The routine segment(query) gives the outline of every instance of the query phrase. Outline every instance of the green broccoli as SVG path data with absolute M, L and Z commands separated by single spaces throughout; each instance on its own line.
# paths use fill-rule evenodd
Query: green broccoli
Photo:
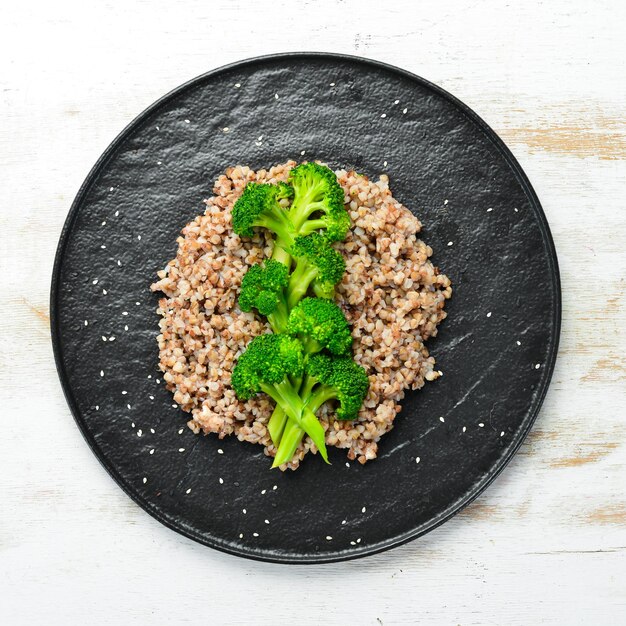
M 267 317 L 274 332 L 284 332 L 287 322 L 287 305 L 285 301 L 284 291 L 288 284 L 289 278 L 289 271 L 286 265 L 270 258 L 263 265 L 252 265 L 242 279 L 239 301 L 240 309 L 245 312 L 250 312 L 254 307 L 261 314 Z
M 289 212 L 291 221 L 299 235 L 306 235 L 318 230 L 325 230 L 324 235 L 331 241 L 342 241 L 345 237 L 350 226 L 350 218 L 344 207 L 344 193 L 334 173 L 330 168 L 310 161 L 297 166 L 290 171 L 289 181 L 294 191 L 293 201 Z
M 294 238 L 294 227 L 290 220 L 287 210 L 281 206 L 280 201 L 293 197 L 293 188 L 284 182 L 276 185 L 250 182 L 246 186 L 242 195 L 236 202 L 232 210 L 232 220 L 233 230 L 241 236 L 249 237 L 253 236 L 255 227 L 263 227 L 273 232 L 276 236 L 272 258 L 289 266 L 291 261 L 287 249 L 292 245 Z
M 287 325 L 287 332 L 291 335 L 297 335 L 301 339 L 307 356 L 325 349 L 336 355 L 344 355 L 349 353 L 352 343 L 351 331 L 347 321 L 341 309 L 333 301 L 320 298 L 304 298 L 290 313 Z
M 305 405 L 291 381 L 291 377 L 298 377 L 302 375 L 304 361 L 302 344 L 295 338 L 281 334 L 265 334 L 254 338 L 240 357 L 232 373 L 231 384 L 239 399 L 247 400 L 260 391 L 270 396 L 287 416 L 311 437 L 325 461 L 329 462 L 324 439 L 324 429 L 313 413 Z
M 305 365 L 310 357 L 324 349 L 335 355 L 344 355 L 350 352 L 352 338 L 349 326 L 341 309 L 332 301 L 319 298 L 304 298 L 290 313 L 287 325 L 287 332 L 292 335 L 297 335 L 302 343 L 304 350 L 304 361 Z M 277 408 L 272 415 L 268 424 L 268 429 L 273 442 L 278 446 L 287 421 L 287 416 Z M 302 382 L 302 375 L 291 375 L 292 383 L 296 389 L 300 389 Z M 300 396 L 307 402 L 308 395 L 301 392 Z
M 288 305 L 289 309 L 293 308 L 307 292 L 310 286 L 318 297 L 332 299 L 334 295 L 334 287 L 341 280 L 346 268 L 345 262 L 341 254 L 331 246 L 327 239 L 315 232 L 305 236 L 297 236 L 290 251 L 296 262 L 295 268 L 290 276 L 288 290 Z
M 341 420 L 351 420 L 356 418 L 363 401 L 367 394 L 369 386 L 369 379 L 364 369 L 356 363 L 348 356 L 333 356 L 323 353 L 319 353 L 308 358 L 306 364 L 306 375 L 299 394 L 304 400 L 307 409 L 314 413 L 328 400 L 337 400 L 339 404 L 336 410 L 336 417 Z M 291 419 L 284 427 L 273 465 L 278 466 L 290 460 L 293 456 L 304 434 L 304 430 Z

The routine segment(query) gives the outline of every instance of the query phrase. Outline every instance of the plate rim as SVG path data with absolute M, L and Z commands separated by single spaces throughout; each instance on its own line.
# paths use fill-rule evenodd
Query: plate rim
M 546 216 L 538 197 L 520 164 L 506 144 L 488 124 L 467 105 L 443 88 L 416 74 L 388 63 L 360 56 L 341 53 L 303 52 L 282 52 L 245 58 L 210 70 L 187 81 L 164 94 L 146 108 L 121 130 L 100 156 L 83 181 L 71 205 L 60 234 L 53 265 L 49 306 L 51 338 L 56 368 L 64 395 L 73 417 L 83 437 L 100 463 L 121 489 L 142 509 L 165 526 L 190 539 L 221 552 L 257 561 L 285 564 L 316 564 L 341 562 L 373 555 L 407 543 L 435 529 L 463 510 L 488 488 L 514 457 L 534 424 L 547 394 L 555 367 L 560 337 L 562 312 L 562 294 L 559 268 L 556 249 Z M 507 451 L 489 471 L 462 496 L 448 506 L 443 512 L 412 530 L 369 546 L 319 555 L 293 554 L 275 555 L 251 551 L 215 541 L 169 520 L 157 507 L 131 488 L 99 448 L 92 433 L 80 413 L 65 370 L 59 325 L 58 298 L 61 271 L 70 232 L 83 200 L 102 169 L 130 133 L 170 100 L 204 82 L 229 71 L 261 63 L 292 59 L 323 59 L 347 61 L 389 72 L 418 83 L 447 100 L 478 126 L 505 160 L 523 189 L 530 202 L 547 250 L 555 308 L 551 325 L 552 333 L 547 360 L 538 384 L 539 391 L 523 425 L 509 445 Z

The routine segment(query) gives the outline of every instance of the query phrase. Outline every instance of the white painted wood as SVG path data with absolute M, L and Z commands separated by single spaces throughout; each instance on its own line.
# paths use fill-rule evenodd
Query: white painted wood
M 447 2 L 316 0 L 254 2 L 209 0 L 102 2 L 7 2 L 0 18 L 0 197 L 2 285 L 0 376 L 0 622 L 4 624 L 328 624 L 626 624 L 626 470 L 625 255 L 626 217 L 626 5 L 620 1 Z M 303 49 L 356 53 L 396 64 L 444 86 L 472 107 L 505 138 L 529 175 L 545 208 L 559 252 L 564 294 L 562 345 L 552 387 L 531 438 L 497 482 L 468 510 L 423 539 L 382 555 L 344 564 L 310 567 L 288 567 L 250 562 L 205 549 L 164 528 L 132 503 L 98 465 L 73 423 L 56 377 L 48 334 L 47 306 L 50 275 L 57 239 L 71 201 L 88 170 L 113 137 L 143 108 L 178 84 L 216 66 L 258 54 Z

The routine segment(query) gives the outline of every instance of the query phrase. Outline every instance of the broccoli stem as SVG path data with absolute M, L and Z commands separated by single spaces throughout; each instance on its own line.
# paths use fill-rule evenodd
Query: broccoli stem
M 282 408 L 277 404 L 268 423 L 268 430 L 275 447 L 278 448 L 284 429 L 288 419 L 286 414 Z
M 290 277 L 287 290 L 288 296 L 287 305 L 289 310 L 293 309 L 304 296 L 307 292 L 311 283 L 315 278 L 317 274 L 317 269 L 309 264 L 306 260 L 299 260 L 296 264 L 296 266 Z
M 308 235 L 315 231 L 326 228 L 328 223 L 322 218 L 319 219 L 311 220 L 305 222 L 299 229 L 299 233 L 304 236 Z
M 277 307 L 272 313 L 267 316 L 268 321 L 272 328 L 273 332 L 277 334 L 286 332 L 288 317 L 287 305 L 283 295 L 279 300 Z
M 285 412 L 289 418 L 297 423 L 311 438 L 317 447 L 325 461 L 328 462 L 328 458 L 325 443 L 325 435 L 323 427 L 312 412 L 306 410 L 300 397 L 289 381 L 284 381 L 276 385 L 261 384 L 259 388 L 272 398 Z
M 286 424 L 272 467 L 277 467 L 291 460 L 295 453 L 305 433 L 310 434 L 303 429 L 295 421 L 291 420 Z M 317 422 L 325 436 L 323 428 L 314 413 L 306 406 L 303 411 L 302 420 L 307 423 Z M 322 452 L 322 450 L 315 440 L 313 440 L 326 463 L 329 463 L 327 456 L 324 439 L 322 439 L 324 447 Z

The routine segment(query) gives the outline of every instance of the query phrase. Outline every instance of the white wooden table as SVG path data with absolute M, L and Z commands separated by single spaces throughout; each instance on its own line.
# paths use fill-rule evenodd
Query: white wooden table
M 621 1 L 594 2 L 566 0 L 516 3 L 317 0 L 91 2 L 56 1 L 4 3 L 0 20 L 0 197 L 2 285 L 0 375 L 0 624 L 374 624 L 626 624 L 626 367 L 625 354 L 626 184 L 626 4 Z M 395 550 L 363 560 L 327 566 L 291 567 L 251 562 L 206 549 L 164 528 L 129 500 L 98 464 L 73 422 L 56 375 L 49 338 L 48 297 L 52 263 L 58 236 L 73 196 L 93 163 L 111 140 L 137 114 L 169 89 L 216 66 L 258 54 L 307 49 L 353 53 L 393 63 L 438 83 L 465 101 L 501 134 L 525 168 L 547 212 L 559 255 L 565 303 L 561 347 L 553 382 L 536 426 L 519 454 L 492 487 L 462 514 L 422 539 Z

